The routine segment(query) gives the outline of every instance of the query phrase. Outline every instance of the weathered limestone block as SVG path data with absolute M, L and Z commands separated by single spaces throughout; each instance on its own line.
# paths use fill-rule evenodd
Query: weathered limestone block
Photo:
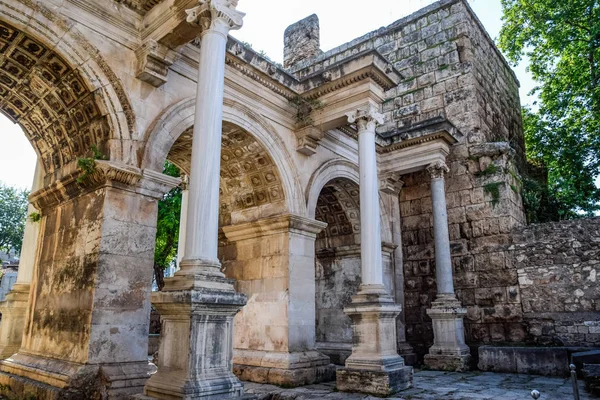
M 11 397 L 31 393 L 41 398 L 57 398 L 74 399 L 93 398 L 101 393 L 117 398 L 140 392 L 147 377 L 148 321 L 150 309 L 149 298 L 153 261 L 157 200 L 179 181 L 157 173 L 97 160 L 96 170 L 81 183 L 76 182 L 77 173 L 31 195 L 32 202 L 42 213 L 39 262 L 33 277 L 22 346 L 17 354 L 0 363 L 0 382 Z
M 319 20 L 316 14 L 314 14 L 289 26 L 284 33 L 284 67 L 289 68 L 302 61 L 315 56 L 321 53 L 320 46 L 320 35 Z

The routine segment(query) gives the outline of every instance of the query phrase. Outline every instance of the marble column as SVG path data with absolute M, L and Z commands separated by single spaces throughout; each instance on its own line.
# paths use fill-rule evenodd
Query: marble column
M 28 217 L 26 222 L 22 246 L 16 283 L 0 305 L 0 311 L 2 314 L 2 321 L 0 324 L 0 359 L 6 359 L 18 351 L 21 345 L 31 281 L 33 276 L 37 254 L 38 242 L 41 221 L 31 221 L 30 214 L 39 212 L 30 202 L 27 212 Z M 38 159 L 35 170 L 31 192 L 33 193 L 42 188 L 43 184 L 43 167 Z
M 187 228 L 187 214 L 189 202 L 189 177 L 185 174 L 182 178 L 182 196 L 180 218 L 180 224 L 178 241 L 177 262 L 176 270 L 180 270 L 180 264 L 183 259 L 185 252 L 185 244 Z
M 352 297 L 352 303 L 343 310 L 352 319 L 353 333 L 352 355 L 346 360 L 345 367 L 337 371 L 337 386 L 340 391 L 353 392 L 362 392 L 382 396 L 386 396 L 412 386 L 412 368 L 405 366 L 403 358 L 397 354 L 396 319 L 402 309 L 385 289 L 383 282 L 383 274 L 379 196 L 379 182 L 377 176 L 377 165 L 375 143 L 375 127 L 383 122 L 383 117 L 373 106 L 347 115 L 350 124 L 356 124 L 358 131 L 360 183 L 361 255 L 361 265 L 362 283 L 358 293 Z
M 427 169 L 431 177 L 431 185 L 434 231 L 437 290 L 438 291 L 436 299 L 426 313 L 431 317 L 434 333 L 434 343 L 425 357 L 425 364 L 433 369 L 463 371 L 469 369 L 470 355 L 469 347 L 465 344 L 463 320 L 466 312 L 457 298 L 454 291 L 447 212 L 444 175 L 448 172 L 448 167 L 442 162 L 437 162 L 430 165 Z
M 187 212 L 184 256 L 180 263 L 180 270 L 171 278 L 166 279 L 163 291 L 152 294 L 151 301 L 161 315 L 162 324 L 157 373 L 147 381 L 144 392 L 146 396 L 162 399 L 235 398 L 243 396 L 243 385 L 233 373 L 233 318 L 246 302 L 246 296 L 236 292 L 232 280 L 225 278 L 217 257 L 221 144 L 224 88 L 225 55 L 228 31 L 241 28 L 244 14 L 236 10 L 237 0 L 199 0 L 198 6 L 186 11 L 188 15 L 187 21 L 198 28 L 201 42 L 189 188 L 189 201 Z

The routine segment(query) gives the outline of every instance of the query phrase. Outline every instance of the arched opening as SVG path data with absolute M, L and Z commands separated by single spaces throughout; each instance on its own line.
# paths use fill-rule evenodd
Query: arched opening
M 111 132 L 109 121 L 102 111 L 99 96 L 88 87 L 80 70 L 76 69 L 50 46 L 4 21 L 0 21 L 0 110 L 12 121 L 19 124 L 39 156 L 47 174 L 51 173 L 87 154 L 92 146 L 97 146 L 100 151 L 108 153 L 106 144 Z
M 344 308 L 351 303 L 353 295 L 357 293 L 361 284 L 360 219 L 360 195 L 358 183 L 346 177 L 332 179 L 322 187 L 316 203 L 315 218 L 329 225 L 318 235 L 315 243 L 316 263 L 315 275 L 316 289 L 316 332 L 317 348 L 329 357 L 334 364 L 343 365 L 346 359 L 352 352 L 352 324 L 350 319 L 344 312 Z M 393 247 L 384 243 L 382 251 L 384 275 L 384 282 L 388 291 L 392 292 L 394 285 Z
M 283 232 L 262 232 L 258 229 L 254 236 L 231 240 L 226 233 L 246 224 L 263 224 L 270 219 L 288 213 L 286 195 L 278 168 L 266 148 L 248 130 L 224 120 L 222 136 L 219 224 L 219 257 L 223 271 L 228 278 L 235 279 L 236 290 L 247 295 L 248 303 L 235 319 L 234 348 L 239 350 L 284 351 L 288 339 L 282 337 L 280 328 L 288 324 L 283 316 L 287 311 L 287 305 L 282 296 L 287 289 L 287 262 L 283 241 Z M 190 174 L 191 168 L 193 127 L 189 127 L 177 138 L 167 155 L 167 160 L 177 166 L 183 174 Z M 184 247 L 179 245 L 180 253 Z

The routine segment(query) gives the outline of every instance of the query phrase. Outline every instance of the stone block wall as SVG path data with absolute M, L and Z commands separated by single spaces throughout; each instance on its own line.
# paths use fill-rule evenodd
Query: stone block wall
M 516 272 L 497 248 L 510 242 L 511 229 L 525 223 L 519 191 L 519 169 L 524 150 L 517 79 L 465 1 L 448 0 L 435 3 L 377 33 L 373 45 L 391 61 L 404 77 L 403 82 L 395 89 L 388 92 L 388 98 L 383 107 L 387 121 L 380 129 L 381 133 L 394 132 L 401 135 L 403 131 L 418 129 L 419 125 L 434 118 L 445 118 L 455 125 L 463 136 L 447 159 L 450 171 L 446 178 L 446 186 L 449 226 L 457 295 L 470 312 L 465 324 L 468 342 L 519 341 L 524 337 Z M 436 297 L 436 287 L 429 177 L 424 171 L 403 176 L 405 184 L 400 196 L 405 284 L 407 339 L 420 354 L 424 354 L 433 341 L 430 320 L 425 311 Z
M 507 256 L 514 259 L 514 267 L 518 277 L 524 320 L 527 326 L 527 342 L 543 345 L 585 346 L 600 347 L 600 286 L 598 282 L 600 270 L 600 218 L 594 218 L 533 225 L 517 230 L 513 236 L 514 244 L 508 248 Z

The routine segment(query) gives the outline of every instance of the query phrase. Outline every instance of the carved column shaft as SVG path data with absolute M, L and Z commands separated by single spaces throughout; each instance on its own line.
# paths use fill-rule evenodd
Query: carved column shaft
M 379 197 L 379 181 L 377 175 L 377 166 L 375 146 L 375 129 L 377 123 L 383 123 L 383 117 L 376 110 L 360 110 L 348 116 L 350 123 L 356 123 L 358 130 L 360 187 L 361 255 L 361 265 L 362 279 L 361 292 L 370 291 L 385 293 L 383 282 L 383 271 L 381 241 L 381 231 Z
M 437 287 L 438 291 L 436 299 L 426 313 L 431 317 L 434 334 L 434 343 L 425 357 L 424 363 L 433 369 L 460 371 L 469 369 L 470 355 L 469 347 L 465 344 L 464 327 L 463 319 L 466 314 L 466 309 L 462 307 L 454 292 L 450 245 L 445 190 L 444 174 L 450 170 L 443 162 L 437 162 L 426 168 L 431 176 L 431 185 L 434 225 L 434 232 Z
M 182 196 L 180 218 L 180 224 L 178 241 L 177 262 L 177 269 L 181 268 L 179 267 L 182 260 L 185 253 L 185 244 L 187 228 L 187 217 L 189 201 L 189 176 L 182 176 Z
M 436 268 L 436 272 L 438 295 L 443 294 L 454 294 L 454 289 L 452 275 L 450 244 L 448 225 L 447 209 L 445 193 L 445 183 L 444 174 L 449 171 L 448 167 L 443 163 L 440 162 L 430 165 L 427 169 L 431 177 L 431 189 L 433 216 Z
M 207 0 L 188 12 L 188 22 L 198 25 L 201 30 L 201 42 L 195 116 L 193 135 L 191 170 L 189 185 L 189 206 L 187 216 L 187 227 L 184 257 L 180 264 L 181 269 L 178 274 L 188 276 L 193 276 L 199 273 L 223 277 L 217 256 L 218 246 L 218 230 L 220 167 L 224 86 L 225 55 L 228 31 L 241 28 L 244 14 L 236 10 L 237 1 L 227 0 Z

